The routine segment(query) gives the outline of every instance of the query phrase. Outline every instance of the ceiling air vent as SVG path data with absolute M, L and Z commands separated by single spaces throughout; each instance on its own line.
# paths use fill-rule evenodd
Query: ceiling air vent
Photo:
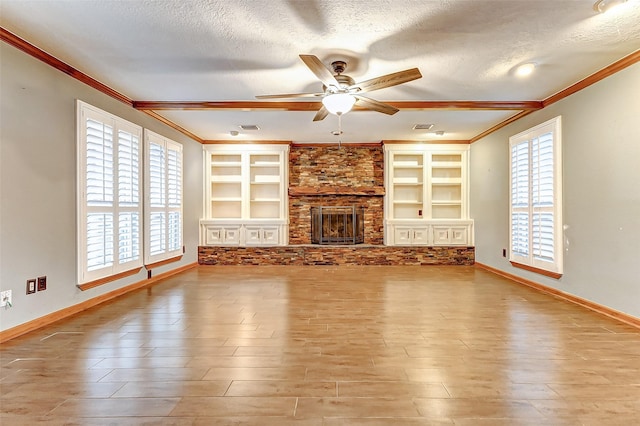
M 429 130 L 435 125 L 433 124 L 415 124 L 412 129 L 415 130 Z
M 242 130 L 247 131 L 256 131 L 260 129 L 257 125 L 241 125 L 239 126 Z

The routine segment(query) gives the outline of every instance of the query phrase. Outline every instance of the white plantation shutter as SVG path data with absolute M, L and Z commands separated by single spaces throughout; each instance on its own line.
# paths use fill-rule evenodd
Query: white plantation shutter
M 86 174 L 84 178 L 86 181 L 86 195 L 87 205 L 92 206 L 111 206 L 113 202 L 113 190 L 114 172 L 113 165 L 114 161 L 113 154 L 113 127 L 102 122 L 85 116 L 85 129 L 86 134 L 85 139 L 84 154 L 86 165 Z
M 173 144 L 167 145 L 167 186 L 168 208 L 168 220 L 167 229 L 168 249 L 171 253 L 182 249 L 182 157 L 181 145 Z
M 528 167 L 529 163 L 529 145 L 528 141 L 524 141 L 513 146 L 511 150 L 511 209 L 511 231 L 512 251 L 521 256 L 528 256 L 529 252 L 529 171 Z
M 80 284 L 102 278 L 142 266 L 141 249 L 140 220 L 142 216 L 142 205 L 140 200 L 141 128 L 82 102 L 78 101 L 78 218 L 78 280 Z
M 147 166 L 149 178 L 149 194 L 148 194 L 151 207 L 157 207 L 164 208 L 166 205 L 166 164 L 164 143 L 147 142 L 148 156 Z
M 533 225 L 532 234 L 532 246 L 533 256 L 538 259 L 553 262 L 554 258 L 554 169 L 553 142 L 553 132 L 548 132 L 532 139 L 532 178 L 533 182 L 532 195 Z
M 153 132 L 145 130 L 146 152 L 146 179 L 147 195 L 145 199 L 145 213 L 148 225 L 145 230 L 146 251 L 145 256 L 145 264 L 149 264 L 181 255 L 183 246 L 182 237 L 182 169 L 183 165 L 182 156 L 182 145 L 165 138 Z
M 163 255 L 166 250 L 166 227 L 165 212 L 155 212 L 150 214 L 148 230 L 149 234 L 149 243 L 147 247 L 150 256 Z M 148 260 L 147 263 L 151 263 Z
M 152 256 L 164 254 L 166 247 L 166 236 L 165 232 L 166 224 L 164 211 L 166 207 L 166 176 L 165 153 L 164 144 L 153 142 L 147 140 L 147 153 L 148 196 L 150 212 L 148 225 L 149 231 L 148 253 Z
M 557 273 L 562 273 L 562 245 L 560 228 L 562 224 L 561 217 L 562 206 L 561 189 L 561 151 L 560 116 L 510 138 L 511 155 L 510 160 L 510 179 L 511 183 L 510 200 L 510 261 Z
M 85 270 L 89 272 L 113 266 L 113 213 L 86 213 L 86 218 L 87 228 L 85 244 L 86 261 Z

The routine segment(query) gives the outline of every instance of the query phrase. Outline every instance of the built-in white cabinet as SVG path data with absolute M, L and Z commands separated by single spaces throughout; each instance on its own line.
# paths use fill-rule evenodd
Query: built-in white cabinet
M 286 245 L 288 237 L 288 160 L 289 144 L 224 145 L 204 145 L 204 159 L 205 185 L 203 217 L 200 222 L 201 245 Z
M 279 241 L 279 231 L 278 227 L 274 226 L 251 226 L 249 225 L 245 227 L 245 241 L 246 245 L 277 245 Z
M 394 234 L 394 240 L 396 245 L 427 245 L 429 240 L 429 226 L 417 226 L 413 227 L 405 226 L 393 226 Z
M 432 225 L 433 245 L 468 245 L 471 240 L 470 235 L 472 229 L 471 222 L 465 225 L 463 224 L 450 226 L 444 225 Z
M 385 144 L 385 245 L 473 245 L 473 222 L 468 215 L 468 145 L 434 144 Z
M 204 224 L 203 230 L 204 234 L 204 245 L 240 245 L 240 233 L 241 227 L 238 225 L 232 225 L 224 226 L 212 224 Z

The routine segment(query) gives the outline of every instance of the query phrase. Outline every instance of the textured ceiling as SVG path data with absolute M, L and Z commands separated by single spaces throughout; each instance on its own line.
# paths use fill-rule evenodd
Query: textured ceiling
M 594 13 L 592 0 L 452 0 L 448 1 L 386 0 L 207 0 L 107 1 L 103 0 L 1 0 L 0 23 L 3 28 L 132 99 L 142 101 L 255 101 L 255 95 L 322 91 L 320 82 L 298 57 L 300 53 L 317 55 L 326 65 L 338 58 L 348 61 L 346 73 L 358 81 L 418 66 L 424 78 L 370 93 L 370 97 L 383 101 L 434 101 L 455 100 L 484 101 L 521 101 L 545 99 L 591 74 L 640 49 L 640 1 L 631 0 L 609 13 Z M 164 110 L 158 113 L 205 140 L 230 139 L 229 131 L 240 130 L 238 139 L 289 140 L 301 142 L 336 142 L 337 117 L 331 115 L 321 122 L 312 122 L 314 111 Z M 468 140 L 518 112 L 514 111 L 485 111 L 403 110 L 392 116 L 371 112 L 354 111 L 342 117 L 343 141 L 366 142 L 392 139 L 413 140 L 436 139 L 432 131 L 445 130 L 447 139 Z M 536 62 L 537 72 L 525 79 L 515 77 L 514 68 L 523 62 Z M 431 132 L 417 132 L 410 129 L 415 123 L 435 123 Z M 257 124 L 261 131 L 241 131 L 239 124 Z

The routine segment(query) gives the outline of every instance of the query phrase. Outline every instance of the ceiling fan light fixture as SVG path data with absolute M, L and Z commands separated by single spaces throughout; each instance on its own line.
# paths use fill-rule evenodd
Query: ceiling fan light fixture
M 341 115 L 349 112 L 352 108 L 356 101 L 355 97 L 347 93 L 333 93 L 325 96 L 322 100 L 322 102 L 326 109 L 332 114 L 337 115 Z
M 604 13 L 612 9 L 617 6 L 621 5 L 621 4 L 626 2 L 628 0 L 597 0 L 594 4 L 593 8 L 596 12 L 603 13 Z

